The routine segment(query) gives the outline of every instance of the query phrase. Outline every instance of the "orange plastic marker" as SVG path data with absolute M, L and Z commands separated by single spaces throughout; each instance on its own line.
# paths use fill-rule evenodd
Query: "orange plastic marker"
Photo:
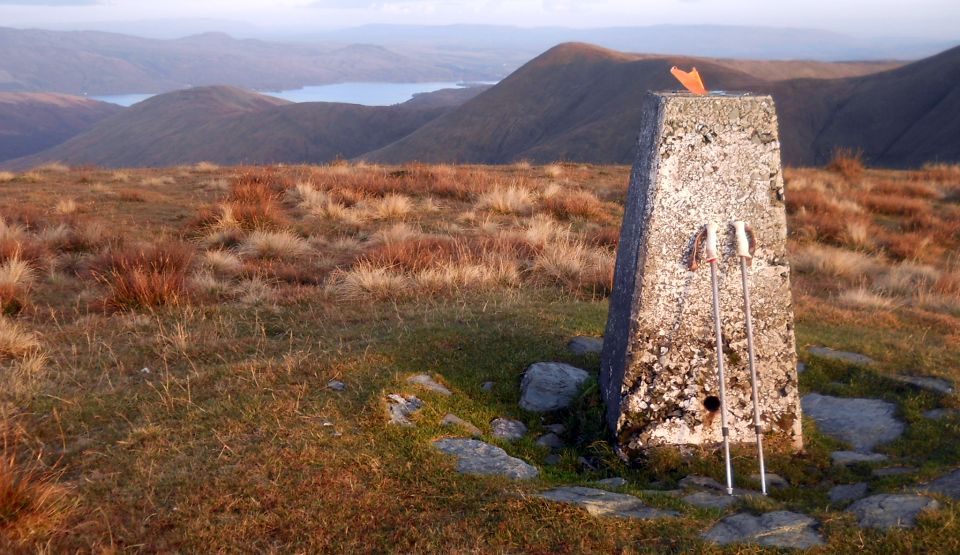
M 675 66 L 670 69 L 672 75 L 690 92 L 697 95 L 707 95 L 708 93 L 698 72 L 695 66 L 690 72 L 686 72 Z

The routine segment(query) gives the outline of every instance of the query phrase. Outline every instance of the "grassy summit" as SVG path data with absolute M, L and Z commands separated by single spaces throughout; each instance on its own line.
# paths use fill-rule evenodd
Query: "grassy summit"
M 597 394 L 588 386 L 572 411 L 542 419 L 517 407 L 519 376 L 534 361 L 565 361 L 595 373 L 599 359 L 573 355 L 564 346 L 572 335 L 602 335 L 628 168 L 559 164 L 547 166 L 390 166 L 351 165 L 223 168 L 205 164 L 168 169 L 111 171 L 50 166 L 23 174 L 0 173 L 0 391 L 5 439 L 0 468 L 0 530 L 4 549 L 223 552 L 724 552 L 699 539 L 726 512 L 685 507 L 678 499 L 643 491 L 668 488 L 692 472 L 721 478 L 720 455 L 707 449 L 686 459 L 670 451 L 656 452 L 645 466 L 627 469 L 602 441 Z M 868 466 L 832 467 L 828 454 L 839 446 L 807 424 L 805 454 L 770 453 L 769 467 L 793 485 L 750 507 L 757 511 L 781 508 L 808 513 L 821 521 L 829 552 L 948 552 L 960 549 L 959 506 L 947 499 L 915 529 L 885 533 L 855 528 L 855 519 L 827 500 L 830 485 L 870 479 L 873 491 L 894 491 L 939 475 L 960 463 L 960 426 L 957 419 L 928 420 L 921 413 L 934 408 L 960 408 L 958 395 L 939 396 L 891 380 L 898 372 L 960 378 L 960 167 L 936 165 L 920 171 L 873 171 L 841 158 L 831 169 L 786 171 L 798 346 L 809 368 L 801 377 L 802 390 L 845 396 L 866 395 L 896 402 L 909 428 L 902 438 L 879 449 L 917 472 L 873 479 Z M 481 427 L 484 439 L 541 468 L 540 479 L 524 483 L 458 475 L 453 460 L 432 449 L 430 440 L 459 433 L 439 423 L 450 412 Z M 680 518 L 646 523 L 606 518 L 528 496 L 551 485 L 584 483 L 611 475 L 628 478 L 627 491 L 655 507 L 683 510 Z M 386 425 L 385 395 L 413 392 L 426 402 L 411 429 Z M 557 465 L 544 464 L 549 451 L 534 443 L 543 426 L 557 421 L 573 431 Z M 489 422 L 498 415 L 523 420 L 533 432 L 515 445 L 491 439 Z M 858 351 L 880 362 L 868 368 L 810 357 L 809 344 Z M 450 398 L 423 391 L 405 382 L 414 372 L 431 374 L 455 392 Z M 739 483 L 756 470 L 752 445 L 734 451 Z M 346 383 L 343 393 L 326 387 L 331 379 Z

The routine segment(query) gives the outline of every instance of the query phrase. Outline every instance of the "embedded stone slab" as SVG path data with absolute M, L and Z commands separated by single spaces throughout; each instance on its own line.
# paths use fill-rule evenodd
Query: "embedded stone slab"
M 453 414 L 446 414 L 441 421 L 441 426 L 456 427 L 460 427 L 474 437 L 482 435 L 482 431 L 475 425 Z
M 594 484 L 606 487 L 615 488 L 620 488 L 626 486 L 628 482 L 627 480 L 621 477 L 612 477 L 595 481 Z
M 897 375 L 892 378 L 918 388 L 945 395 L 951 395 L 954 391 L 954 387 L 953 383 L 943 378 L 929 376 Z
M 388 396 L 388 411 L 390 419 L 389 423 L 404 426 L 413 426 L 413 422 L 409 418 L 423 407 L 423 402 L 414 396 L 405 396 L 398 394 L 392 394 Z
M 786 479 L 775 473 L 767 472 L 765 475 L 767 487 L 775 489 L 783 489 L 791 487 Z M 759 473 L 754 473 L 748 477 L 759 485 L 761 481 L 761 477 Z
M 719 509 L 724 509 L 738 502 L 738 497 L 728 495 L 716 494 L 704 491 L 700 491 L 685 496 L 681 499 L 686 503 L 700 508 Z
M 527 434 L 528 428 L 524 423 L 519 421 L 505 418 L 495 418 L 491 423 L 491 435 L 495 438 L 513 442 L 523 438 Z
M 562 438 L 551 432 L 541 436 L 537 439 L 536 444 L 549 449 L 554 450 L 562 449 L 566 445 Z
M 913 494 L 878 494 L 858 500 L 846 510 L 852 513 L 858 517 L 860 526 L 865 527 L 886 529 L 893 528 L 911 528 L 915 526 L 916 517 L 924 510 L 933 510 L 939 508 L 939 503 L 935 500 L 925 496 Z
M 330 380 L 327 385 L 328 389 L 339 392 L 346 390 L 346 385 L 344 382 L 337 380 Z
M 818 357 L 841 361 L 859 365 L 869 365 L 875 362 L 872 358 L 862 354 L 851 352 L 836 350 L 828 347 L 818 346 L 808 348 L 808 352 Z
M 730 437 L 735 444 L 755 441 L 739 259 L 736 255 L 732 221 L 743 220 L 750 225 L 756 246 L 749 277 L 753 305 L 756 364 L 761 370 L 759 387 L 762 424 L 767 433 L 786 436 L 797 450 L 802 446 L 789 266 L 786 248 L 786 220 L 777 121 L 773 101 L 768 95 L 695 96 L 687 93 L 654 93 L 647 96 L 640 127 L 637 158 L 632 171 L 617 254 L 615 276 L 601 359 L 600 387 L 606 406 L 606 420 L 621 457 L 634 460 L 654 446 L 715 444 L 722 441 L 710 273 L 707 263 L 691 270 L 699 235 L 708 222 L 720 225 L 718 269 L 727 384 Z
M 876 453 L 864 453 L 853 451 L 838 451 L 831 453 L 832 461 L 835 466 L 844 466 L 859 463 L 876 463 L 885 461 L 889 458 L 887 455 Z
M 678 511 L 656 509 L 646 505 L 638 498 L 631 495 L 611 492 L 600 489 L 577 486 L 556 488 L 539 494 L 538 497 L 556 502 L 575 505 L 584 508 L 589 514 L 597 516 L 612 516 L 636 519 L 654 519 L 679 516 Z
M 538 475 L 538 469 L 520 459 L 510 456 L 503 449 L 478 440 L 449 438 L 432 442 L 434 446 L 441 451 L 448 454 L 457 456 L 458 460 L 457 471 L 464 474 L 483 475 L 496 475 L 521 480 L 532 479 Z
M 568 343 L 568 347 L 573 353 L 578 355 L 599 354 L 603 348 L 603 338 L 584 336 L 576 336 Z
M 452 392 L 448 388 L 437 382 L 430 376 L 426 374 L 417 374 L 419 375 L 412 376 L 407 379 L 407 382 L 416 385 L 433 392 L 445 396 L 451 396 Z
M 938 408 L 925 411 L 923 414 L 924 417 L 931 420 L 940 420 L 951 417 L 957 414 L 957 411 L 953 409 Z
M 895 418 L 896 404 L 876 399 L 832 397 L 815 393 L 810 393 L 802 398 L 803 413 L 815 421 L 821 433 L 850 444 L 855 451 L 868 452 L 878 445 L 892 441 L 900 437 L 905 428 L 904 423 Z
M 709 477 L 694 475 L 689 475 L 678 481 L 678 486 L 684 489 L 695 489 L 708 490 L 722 492 L 726 495 L 726 486 Z M 742 496 L 759 495 L 759 493 L 750 490 L 734 487 L 733 492 L 734 496 Z
M 746 513 L 739 513 L 723 519 L 703 535 L 703 539 L 722 545 L 745 543 L 767 546 L 804 549 L 824 544 L 823 539 L 817 528 L 817 521 L 809 516 L 788 511 L 774 511 L 758 516 Z
M 866 496 L 868 489 L 868 484 L 865 482 L 835 486 L 827 493 L 831 502 L 838 503 L 857 500 Z
M 953 471 L 934 480 L 920 488 L 922 491 L 944 495 L 956 499 L 960 500 L 960 468 Z
M 872 475 L 879 478 L 904 475 L 914 473 L 918 471 L 917 467 L 905 466 L 893 466 L 889 467 L 876 468 L 872 470 Z
M 579 393 L 581 387 L 590 375 L 584 370 L 567 364 L 555 362 L 541 362 L 531 365 L 526 371 L 521 382 L 521 394 L 520 405 L 523 409 L 534 412 L 548 412 L 567 408 L 573 400 Z

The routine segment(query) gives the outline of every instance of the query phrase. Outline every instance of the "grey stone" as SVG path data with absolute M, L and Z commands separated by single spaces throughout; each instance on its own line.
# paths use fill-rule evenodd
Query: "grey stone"
M 707 477 L 695 475 L 689 475 L 679 480 L 678 484 L 681 488 L 688 489 L 706 489 L 720 491 L 725 491 L 726 488 L 714 479 Z
M 940 477 L 921 487 L 922 491 L 944 495 L 956 499 L 960 500 L 960 467 L 947 474 Z
M 868 489 L 868 484 L 864 482 L 859 483 L 833 486 L 827 494 L 831 502 L 838 503 L 860 499 L 866 496 Z
M 562 424 L 550 424 L 544 426 L 544 429 L 556 434 L 560 435 L 566 432 L 566 427 Z
M 599 489 L 576 486 L 555 488 L 537 495 L 541 498 L 556 502 L 576 505 L 585 509 L 589 514 L 599 516 L 613 516 L 625 518 L 644 519 L 653 519 L 676 516 L 680 514 L 675 511 L 655 509 L 646 505 L 638 498 L 627 494 L 615 493 Z
M 953 409 L 938 408 L 925 411 L 923 414 L 924 417 L 931 420 L 939 420 L 951 417 L 955 415 L 957 411 Z
M 837 451 L 830 454 L 834 465 L 839 466 L 844 466 L 859 463 L 874 463 L 886 461 L 889 457 L 887 455 L 875 453 L 864 453 L 852 451 Z
M 622 457 L 635 460 L 657 445 L 711 445 L 722 441 L 721 422 L 712 398 L 718 396 L 715 341 L 712 331 L 711 273 L 705 262 L 696 270 L 690 269 L 697 236 L 710 221 L 721 226 L 719 276 L 721 311 L 725 345 L 728 376 L 739 376 L 726 389 L 731 441 L 738 444 L 754 441 L 751 392 L 747 362 L 740 269 L 732 233 L 732 220 L 748 221 L 757 243 L 751 269 L 751 289 L 754 311 L 756 365 L 759 369 L 763 428 L 786 438 L 795 449 L 803 447 L 796 369 L 796 355 L 786 242 L 786 222 L 776 113 L 770 96 L 741 95 L 725 97 L 654 92 L 646 97 L 641 119 L 637 154 L 626 201 L 601 362 L 600 387 L 607 411 L 605 419 Z
M 603 339 L 594 337 L 582 336 L 576 336 L 568 343 L 568 347 L 573 353 L 578 355 L 597 354 L 601 352 L 603 348 Z
M 510 456 L 503 449 L 478 440 L 449 438 L 433 442 L 434 446 L 441 451 L 458 457 L 457 471 L 464 474 L 487 475 L 496 475 L 520 480 L 531 479 L 538 475 L 538 470 L 534 467 L 520 459 Z
M 895 418 L 896 406 L 892 403 L 876 399 L 846 398 L 834 397 L 811 393 L 802 398 L 803 413 L 815 421 L 821 433 L 850 444 L 856 451 L 867 452 L 879 445 L 896 439 L 903 433 L 905 424 Z
M 564 363 L 548 362 L 542 362 L 531 365 L 526 371 L 521 382 L 521 394 L 520 405 L 523 409 L 534 412 L 547 412 L 567 408 L 572 401 L 577 396 L 582 385 L 588 378 L 590 374 L 583 370 Z
M 703 535 L 704 539 L 722 545 L 741 543 L 757 544 L 763 546 L 795 548 L 802 549 L 824 544 L 823 539 L 817 529 L 817 521 L 807 515 L 786 511 L 774 511 L 758 516 L 746 513 L 739 513 L 723 519 Z
M 614 488 L 620 488 L 627 485 L 628 481 L 621 477 L 612 477 L 595 481 L 594 484 Z
M 878 494 L 858 500 L 846 510 L 852 513 L 858 517 L 860 526 L 865 527 L 886 529 L 891 528 L 912 528 L 915 524 L 916 517 L 922 510 L 932 510 L 939 507 L 939 503 L 933 499 L 924 496 L 912 494 Z
M 789 488 L 790 486 L 787 480 L 775 473 L 766 472 L 765 477 L 768 488 L 780 489 Z M 759 484 L 761 478 L 759 473 L 750 474 L 750 479 L 758 483 Z
M 503 418 L 496 418 L 491 423 L 492 436 L 496 438 L 508 441 L 516 441 L 524 437 L 528 430 L 526 425 L 520 421 Z
M 886 467 L 873 469 L 872 474 L 876 477 L 884 477 L 904 475 L 914 473 L 918 470 L 916 467 L 904 466 L 892 466 L 890 467 Z
M 686 492 L 684 490 L 676 489 L 649 489 L 645 490 L 642 490 L 639 492 L 645 495 L 661 496 L 665 496 L 675 498 L 679 498 L 683 496 Z
M 929 376 L 895 375 L 892 379 L 912 385 L 918 388 L 946 395 L 951 395 L 954 391 L 954 386 L 952 382 L 942 378 Z
M 408 383 L 414 384 L 433 392 L 446 396 L 451 396 L 452 392 L 448 388 L 437 382 L 430 376 L 426 374 L 418 374 L 407 379 Z
M 544 435 L 537 439 L 536 444 L 553 450 L 557 450 L 561 449 L 565 446 L 565 442 L 558 435 L 551 432 Z
M 482 431 L 475 425 L 453 414 L 446 414 L 441 421 L 442 426 L 460 427 L 475 437 L 482 435 Z
M 489 392 L 493 390 L 495 383 L 496 382 L 489 381 L 488 382 L 484 382 L 481 386 L 481 390 L 485 392 Z
M 807 365 L 803 362 L 798 362 L 797 365 L 797 374 L 801 374 L 805 372 L 807 368 Z
M 717 494 L 703 491 L 699 491 L 683 497 L 683 501 L 688 504 L 701 508 L 720 509 L 724 509 L 738 502 L 738 497 L 729 495 Z
M 874 359 L 858 353 L 835 350 L 828 347 L 816 346 L 818 347 L 811 347 L 807 350 L 812 354 L 819 357 L 861 365 L 868 365 L 874 363 Z
M 559 463 L 562 459 L 560 455 L 555 453 L 553 453 L 547 456 L 546 456 L 544 460 L 545 464 L 553 466 Z
M 423 402 L 414 396 L 405 396 L 397 394 L 392 394 L 388 396 L 388 410 L 391 424 L 406 426 L 412 426 L 413 422 L 409 418 L 423 407 Z
M 346 385 L 344 382 L 337 380 L 330 380 L 327 385 L 327 388 L 334 391 L 343 391 L 346 389 Z

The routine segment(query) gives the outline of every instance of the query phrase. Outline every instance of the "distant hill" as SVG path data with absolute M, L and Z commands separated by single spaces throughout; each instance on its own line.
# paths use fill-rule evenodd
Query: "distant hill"
M 121 111 L 122 107 L 78 97 L 47 93 L 0 93 L 0 162 L 47 149 L 89 129 L 104 119 Z
M 238 88 L 221 86 L 196 88 L 157 96 L 135 105 L 89 131 L 43 153 L 14 161 L 14 166 L 22 168 L 53 160 L 73 164 L 90 164 L 107 167 L 150 167 L 209 161 L 225 164 L 260 164 L 310 162 L 321 163 L 340 157 L 351 158 L 394 142 L 485 89 L 462 89 L 423 94 L 404 104 L 386 107 L 375 107 L 335 103 L 293 103 Z
M 655 58 L 626 54 L 581 44 L 567 44 L 551 49 L 484 94 L 391 145 L 364 156 L 378 162 L 404 161 L 501 163 L 521 159 L 547 161 L 560 159 L 606 163 L 632 162 L 634 138 L 640 119 L 638 95 L 648 90 L 672 90 L 678 88 L 668 71 L 672 65 L 697 66 L 710 88 L 772 94 L 777 102 L 785 162 L 794 165 L 823 164 L 838 145 L 861 148 L 870 163 L 888 166 L 916 165 L 928 160 L 960 160 L 960 133 L 955 132 L 960 124 L 960 48 L 886 72 L 842 79 L 806 79 L 771 81 L 749 74 L 723 61 L 672 57 Z M 750 71 L 749 63 L 739 67 Z
M 48 91 L 77 94 L 159 93 L 196 86 L 230 85 L 263 90 L 277 90 L 336 82 L 365 81 L 416 82 L 422 81 L 491 80 L 503 75 L 476 68 L 488 66 L 487 62 L 474 63 L 469 58 L 448 60 L 405 55 L 380 46 L 357 44 L 291 44 L 253 40 L 238 40 L 222 33 L 209 33 L 173 40 L 148 39 L 112 33 L 21 30 L 0 27 L 0 91 Z

